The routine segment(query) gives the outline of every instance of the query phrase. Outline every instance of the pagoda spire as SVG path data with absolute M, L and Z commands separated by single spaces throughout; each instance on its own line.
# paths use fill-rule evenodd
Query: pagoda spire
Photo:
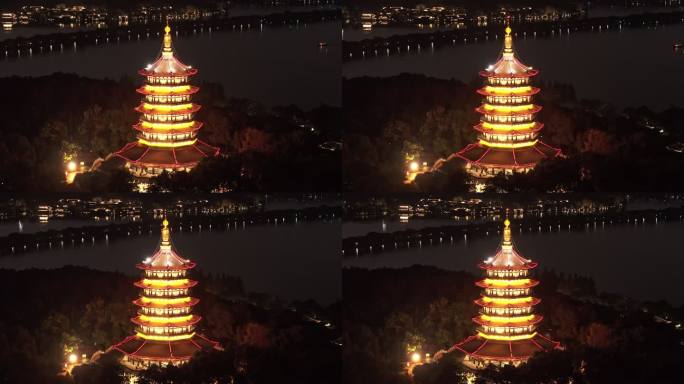
M 511 28 L 508 24 L 505 30 L 504 45 L 504 49 L 503 56 L 506 57 L 510 57 L 512 58 L 514 54 L 513 47 L 512 29 Z
M 197 74 L 197 69 L 180 61 L 174 52 L 171 30 L 168 18 L 163 35 L 161 53 L 157 60 L 137 72 L 146 79 L 145 84 L 136 91 L 143 96 L 141 102 L 135 110 L 140 113 L 139 122 L 132 127 L 138 132 L 137 141 L 128 143 L 114 154 L 127 162 L 126 166 L 136 179 L 140 187 L 148 184 L 147 179 L 158 176 L 164 171 L 169 172 L 190 171 L 204 158 L 218 155 L 219 149 L 199 140 L 198 133 L 203 124 L 195 119 L 195 114 L 202 108 L 191 99 L 200 89 L 190 84 L 191 77 Z
M 188 362 L 196 352 L 202 350 L 221 349 L 219 344 L 196 332 L 196 328 L 202 317 L 193 313 L 193 308 L 200 300 L 191 296 L 190 291 L 198 282 L 189 278 L 188 272 L 195 267 L 195 263 L 183 258 L 172 249 L 168 219 L 164 218 L 162 224 L 160 245 L 154 255 L 136 266 L 143 271 L 141 280 L 133 284 L 140 289 L 140 297 L 133 302 L 138 308 L 137 315 L 130 320 L 135 326 L 135 333 L 112 347 L 123 354 L 123 362 L 132 369 L 144 369 L 152 365 L 176 365 Z
M 466 353 L 465 362 L 479 368 L 490 364 L 504 365 L 508 364 L 517 365 L 525 361 L 535 353 L 560 348 L 560 344 L 540 334 L 536 328 L 544 317 L 535 313 L 534 308 L 541 300 L 532 296 L 532 288 L 538 285 L 538 281 L 532 278 L 530 272 L 538 264 L 519 255 L 513 246 L 510 225 L 510 221 L 507 217 L 504 222 L 503 241 L 500 249 L 494 257 L 488 259 L 478 266 L 485 271 L 484 278 L 475 284 L 482 289 L 481 297 L 474 302 L 480 307 L 479 314 L 472 320 L 477 326 L 476 334 L 455 345 L 454 348 Z
M 163 40 L 163 47 L 162 51 L 165 53 L 173 53 L 172 43 L 171 28 L 168 19 L 167 20 L 166 26 L 164 29 L 165 34 Z
M 484 86 L 477 91 L 483 98 L 482 104 L 475 110 L 481 115 L 480 122 L 474 128 L 479 132 L 478 142 L 470 144 L 455 154 L 466 161 L 466 170 L 476 178 L 490 178 L 500 173 L 509 174 L 516 172 L 524 173 L 531 170 L 542 160 L 559 156 L 561 151 L 542 142 L 539 137 L 543 124 L 535 119 L 542 108 L 534 103 L 533 97 L 541 90 L 531 84 L 531 79 L 538 74 L 538 70 L 524 64 L 516 57 L 513 46 L 512 28 L 507 24 L 505 31 L 503 52 L 496 62 L 479 74 L 486 79 Z

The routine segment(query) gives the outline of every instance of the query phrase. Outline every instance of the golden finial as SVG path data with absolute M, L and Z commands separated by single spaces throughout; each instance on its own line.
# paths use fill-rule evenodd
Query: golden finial
M 511 236 L 510 221 L 508 218 L 508 208 L 506 211 L 506 218 L 504 221 L 503 240 L 503 244 L 506 245 L 511 245 Z
M 162 229 L 161 233 L 162 241 L 162 245 L 169 245 L 170 243 L 170 231 L 168 227 L 169 223 L 167 219 L 165 218 L 162 222 Z
M 171 52 L 172 50 L 172 46 L 171 29 L 168 23 L 168 18 L 167 20 L 167 24 L 165 28 L 164 29 L 165 33 L 163 41 L 163 51 L 166 52 Z
M 512 33 L 512 29 L 508 25 L 505 30 L 504 45 L 504 56 L 507 57 L 512 57 L 513 53 L 513 38 L 511 34 Z

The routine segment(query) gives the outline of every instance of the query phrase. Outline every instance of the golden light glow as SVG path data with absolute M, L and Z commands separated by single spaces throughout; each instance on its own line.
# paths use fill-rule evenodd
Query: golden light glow
M 67 169 L 69 172 L 73 172 L 76 171 L 77 166 L 76 162 L 72 160 L 67 163 Z
M 144 333 L 137 332 L 136 335 L 141 338 L 148 340 L 163 341 L 170 341 L 185 340 L 194 337 L 195 332 L 187 334 L 170 336 L 150 335 L 142 334 Z
M 490 142 L 480 138 L 479 142 L 482 145 L 494 148 L 508 148 L 506 149 L 515 148 L 519 148 L 528 147 L 536 145 L 538 140 L 528 141 L 524 142 L 508 143 L 504 143 Z
M 71 364 L 75 364 L 78 360 L 78 356 L 75 354 L 73 353 L 68 356 L 68 362 Z
M 172 148 L 184 146 L 194 145 L 197 139 L 190 140 L 186 141 L 172 142 L 157 142 L 149 141 L 141 138 L 137 141 L 141 144 L 146 145 L 152 147 L 159 147 Z
M 527 285 L 532 281 L 529 279 L 522 279 L 506 280 L 488 279 L 483 280 L 485 284 L 497 287 L 517 287 Z
M 411 356 L 411 360 L 413 363 L 417 363 L 421 361 L 421 357 L 420 353 L 416 352 L 414 352 Z
M 191 90 L 191 86 L 189 85 L 174 86 L 160 85 L 145 85 L 145 91 L 157 94 L 172 94 L 183 93 Z
M 160 280 L 156 279 L 155 280 L 147 279 L 143 279 L 142 283 L 145 285 L 148 285 L 152 287 L 173 287 L 185 285 L 189 283 L 189 279 L 164 280 Z
M 178 323 L 187 322 L 193 319 L 193 315 L 189 315 L 177 317 L 160 317 L 154 316 L 140 315 L 139 318 L 142 321 L 154 323 Z
M 534 104 L 516 105 L 512 106 L 508 105 L 501 105 L 483 104 L 483 108 L 488 111 L 501 112 L 509 113 L 512 112 L 529 111 L 534 108 Z
M 190 128 L 194 126 L 195 122 L 193 121 L 174 123 L 155 123 L 144 121 L 141 122 L 142 127 L 150 129 L 169 130 L 178 130 Z
M 532 321 L 535 317 L 534 315 L 520 316 L 513 316 L 509 317 L 503 316 L 491 316 L 482 314 L 480 317 L 483 321 L 485 321 L 502 324 L 507 323 L 524 323 Z
M 480 332 L 478 332 L 478 335 L 483 338 L 494 340 L 508 341 L 523 340 L 530 339 L 536 336 L 537 332 L 534 332 L 530 334 L 518 335 L 511 336 L 495 335 L 491 335 Z
M 514 305 L 530 303 L 533 301 L 532 297 L 507 298 L 493 298 L 484 296 L 482 299 L 484 303 L 491 303 L 497 305 Z
M 409 167 L 412 172 L 416 172 L 419 168 L 419 166 L 418 162 L 414 161 L 412 161 L 409 166 Z
M 521 131 L 533 129 L 537 123 L 533 122 L 520 124 L 497 124 L 486 122 L 482 122 L 482 127 L 489 130 L 506 132 L 511 131 Z
M 173 105 L 157 104 L 143 103 L 143 109 L 150 111 L 177 111 L 188 110 L 192 108 L 194 104 L 190 103 L 187 104 Z
M 192 299 L 190 297 L 174 298 L 170 299 L 166 298 L 151 298 L 144 296 L 141 299 L 142 302 L 147 304 L 147 303 L 155 305 L 172 305 L 189 303 Z
M 492 94 L 500 95 L 521 94 L 528 93 L 532 91 L 532 87 L 530 86 L 505 87 L 486 86 L 485 91 Z

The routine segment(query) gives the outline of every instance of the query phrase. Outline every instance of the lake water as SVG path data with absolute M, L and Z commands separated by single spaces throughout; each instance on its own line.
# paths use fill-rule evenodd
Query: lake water
M 540 70 L 537 81 L 560 82 L 573 85 L 579 97 L 608 101 L 620 107 L 645 105 L 655 109 L 665 108 L 671 105 L 684 106 L 684 99 L 680 90 L 684 88 L 684 54 L 674 52 L 671 45 L 676 42 L 684 42 L 684 25 L 673 25 L 664 27 L 602 32 L 580 32 L 555 38 L 516 38 L 514 42 L 518 54 L 523 62 Z M 419 54 L 415 49 L 410 54 L 395 54 L 345 62 L 343 70 L 344 77 L 373 76 L 385 77 L 404 73 L 421 73 L 429 76 L 448 79 L 453 78 L 467 82 L 478 77 L 478 72 L 494 62 L 499 55 L 503 44 L 501 40 L 491 40 L 487 42 L 453 46 L 434 50 L 424 47 Z
M 252 30 L 207 32 L 175 37 L 174 44 L 177 54 L 183 61 L 199 70 L 195 82 L 208 81 L 221 83 L 227 96 L 257 100 L 270 106 L 294 104 L 307 109 L 323 104 L 337 106 L 341 105 L 341 86 L 340 82 L 341 62 L 340 22 L 325 22 L 289 27 L 256 27 Z M 138 78 L 137 71 L 156 59 L 161 47 L 161 38 L 95 46 L 77 47 L 76 51 L 71 47 L 65 47 L 62 53 L 27 56 L 17 59 L 0 59 L 0 76 L 40 76 L 57 72 L 76 73 L 85 77 L 117 79 L 125 75 Z M 328 42 L 327 47 L 319 48 L 319 42 Z
M 262 225 L 250 227 L 244 230 L 194 233 L 172 233 L 172 239 L 177 251 L 184 257 L 197 262 L 197 268 L 205 272 L 220 273 L 241 277 L 248 291 L 265 292 L 289 300 L 300 300 L 313 299 L 321 303 L 327 304 L 341 298 L 340 253 L 340 220 L 328 222 L 308 222 L 289 225 L 270 226 Z M 136 277 L 141 272 L 135 268 L 135 264 L 150 256 L 158 244 L 159 234 L 106 243 L 98 242 L 91 246 L 22 254 L 0 258 L 0 268 L 24 269 L 29 268 L 58 268 L 65 265 L 78 265 L 106 271 L 119 271 Z
M 684 232 L 684 223 L 668 223 L 655 225 L 618 226 L 582 232 L 536 233 L 514 234 L 514 241 L 519 252 L 524 256 L 540 263 L 540 268 L 549 268 L 567 274 L 577 274 L 594 278 L 598 291 L 619 293 L 639 300 L 666 300 L 675 305 L 684 305 L 684 291 L 676 286 L 676 282 L 681 281 L 684 262 L 681 251 L 681 239 Z M 428 247 L 394 251 L 378 255 L 344 260 L 342 266 L 374 269 L 383 267 L 402 268 L 417 264 L 436 266 L 448 270 L 467 270 L 480 275 L 478 263 L 494 254 L 500 243 L 500 236 L 493 235 L 487 238 L 436 247 Z

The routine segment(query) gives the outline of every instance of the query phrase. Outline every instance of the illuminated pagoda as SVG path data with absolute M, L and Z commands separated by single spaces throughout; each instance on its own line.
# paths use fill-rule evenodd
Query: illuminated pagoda
M 504 365 L 508 364 L 517 365 L 525 361 L 535 353 L 560 348 L 560 344 L 538 333 L 537 326 L 542 320 L 542 316 L 534 313 L 533 309 L 541 300 L 531 296 L 531 289 L 540 283 L 530 277 L 530 272 L 538 264 L 522 257 L 512 244 L 510 222 L 507 218 L 504 223 L 503 242 L 497 254 L 479 265 L 485 272 L 485 278 L 475 284 L 483 289 L 482 296 L 474 302 L 480 307 L 479 315 L 472 320 L 478 325 L 477 334 L 453 346 L 466 354 L 465 361 L 477 367 L 482 367 L 488 364 Z
M 202 158 L 218 155 L 219 149 L 203 142 L 197 138 L 197 133 L 202 126 L 201 122 L 194 120 L 194 115 L 201 107 L 191 101 L 191 96 L 198 92 L 199 88 L 189 85 L 189 78 L 197 73 L 196 69 L 182 63 L 174 54 L 171 35 L 171 28 L 166 25 L 161 56 L 153 63 L 138 72 L 146 78 L 146 84 L 136 90 L 143 95 L 142 102 L 136 109 L 141 115 L 140 120 L 133 128 L 138 131 L 137 140 L 126 145 L 114 154 L 126 161 L 126 166 L 135 177 L 140 179 L 154 177 L 163 172 L 190 171 Z
M 499 173 L 527 172 L 535 167 L 537 163 L 546 158 L 553 158 L 560 155 L 561 151 L 542 142 L 538 137 L 543 124 L 534 120 L 541 107 L 533 103 L 533 98 L 541 89 L 530 85 L 530 79 L 538 74 L 538 70 L 523 64 L 516 58 L 513 48 L 513 39 L 511 35 L 511 27 L 505 29 L 504 49 L 498 61 L 479 74 L 486 79 L 486 85 L 476 92 L 484 96 L 483 104 L 476 109 L 482 116 L 479 124 L 474 127 L 479 133 L 478 142 L 469 145 L 455 154 L 467 162 L 466 168 L 471 175 L 480 178 L 492 177 Z
M 166 218 L 163 223 L 160 245 L 155 254 L 136 266 L 143 271 L 143 278 L 134 284 L 141 289 L 141 296 L 133 302 L 139 308 L 137 316 L 130 320 L 136 325 L 136 334 L 128 337 L 111 348 L 124 354 L 123 363 L 133 369 L 144 369 L 154 364 L 162 366 L 187 363 L 195 353 L 201 350 L 220 349 L 219 344 L 195 332 L 196 324 L 201 320 L 200 316 L 192 313 L 192 309 L 200 300 L 189 296 L 189 290 L 198 283 L 187 278 L 188 271 L 195 267 L 195 263 L 185 259 L 176 253 L 170 241 L 170 231 Z

